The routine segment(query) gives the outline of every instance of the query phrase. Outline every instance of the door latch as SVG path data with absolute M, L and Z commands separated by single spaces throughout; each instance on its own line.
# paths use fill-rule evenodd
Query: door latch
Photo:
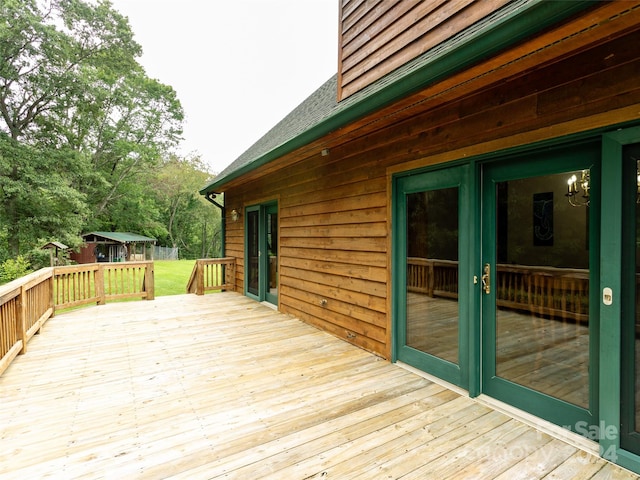
M 482 288 L 487 295 L 490 294 L 490 265 L 489 263 L 485 263 L 483 271 L 483 274 L 481 278 L 482 284 Z

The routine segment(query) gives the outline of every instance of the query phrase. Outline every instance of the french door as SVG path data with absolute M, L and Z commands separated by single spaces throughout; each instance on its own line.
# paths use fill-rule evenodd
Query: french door
M 598 422 L 599 268 L 600 142 L 590 142 L 492 161 L 400 175 L 394 181 L 394 317 L 394 358 L 468 390 L 473 395 L 482 393 L 586 436 Z
M 587 144 L 509 159 L 504 162 L 487 164 L 482 167 L 480 296 L 481 332 L 481 391 L 486 394 L 576 432 L 585 434 L 591 425 L 597 424 L 599 216 L 599 144 Z
M 246 267 L 245 282 L 245 288 L 247 295 L 259 301 L 265 301 L 277 306 L 278 296 L 278 215 L 276 202 L 267 204 L 258 205 L 247 208 L 245 217 L 246 227 L 246 244 L 245 263 Z

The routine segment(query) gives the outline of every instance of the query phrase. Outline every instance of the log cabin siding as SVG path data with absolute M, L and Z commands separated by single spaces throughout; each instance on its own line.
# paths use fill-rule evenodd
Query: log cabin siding
M 339 66 L 338 99 L 343 99 L 362 89 L 395 69 L 445 41 L 505 5 L 509 0 L 377 0 L 349 0 L 343 2 L 340 11 Z
M 446 159 L 462 158 L 448 153 L 458 151 L 462 155 L 486 153 L 497 147 L 508 148 L 544 139 L 637 119 L 640 108 L 640 52 L 628 46 L 640 42 L 640 27 L 636 26 L 614 35 L 607 43 L 597 42 L 581 51 L 548 60 L 494 81 L 482 75 L 423 104 L 415 102 L 395 120 L 383 123 L 363 122 L 364 128 L 335 133 L 328 156 L 320 156 L 319 149 L 305 148 L 257 170 L 247 177 L 230 185 L 225 194 L 228 208 L 241 208 L 276 199 L 279 209 L 279 309 L 385 358 L 391 355 L 390 335 L 391 319 L 388 281 L 391 274 L 389 239 L 391 229 L 389 173 L 431 164 Z M 244 223 L 227 221 L 227 255 L 238 257 L 237 288 L 244 291 Z

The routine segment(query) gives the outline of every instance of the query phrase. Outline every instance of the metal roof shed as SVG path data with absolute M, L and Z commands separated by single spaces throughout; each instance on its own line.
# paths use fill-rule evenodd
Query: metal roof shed
M 79 254 L 72 256 L 79 263 L 104 262 L 139 261 L 147 259 L 147 245 L 154 245 L 157 239 L 129 232 L 111 232 L 97 231 L 84 234 L 82 237 L 85 243 L 85 245 Z M 151 257 L 154 253 L 151 249 Z

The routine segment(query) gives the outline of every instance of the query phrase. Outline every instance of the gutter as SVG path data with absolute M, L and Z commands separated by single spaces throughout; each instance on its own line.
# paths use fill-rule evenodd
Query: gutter
M 500 51 L 598 3 L 594 0 L 554 1 L 543 0 L 516 0 L 412 62 L 407 63 L 409 72 L 391 81 L 393 72 L 370 86 L 337 104 L 336 111 L 307 130 L 236 170 L 203 188 L 200 193 L 205 196 L 233 180 L 327 135 L 332 132 L 400 99 L 420 90 L 493 55 Z

